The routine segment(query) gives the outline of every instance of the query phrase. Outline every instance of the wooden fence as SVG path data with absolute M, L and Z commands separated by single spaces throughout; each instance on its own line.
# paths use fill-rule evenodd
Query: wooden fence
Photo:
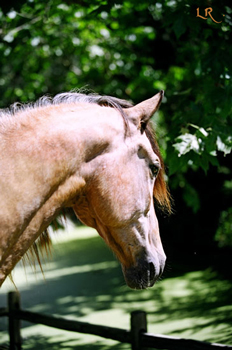
M 10 350 L 22 350 L 22 339 L 20 329 L 20 320 L 28 321 L 32 323 L 39 324 L 68 331 L 91 334 L 125 343 L 131 344 L 131 349 L 134 350 L 157 349 L 174 350 L 207 350 L 232 349 L 232 346 L 220 344 L 214 344 L 188 339 L 184 339 L 147 333 L 147 324 L 146 313 L 142 311 L 136 311 L 131 313 L 131 325 L 130 330 L 126 330 L 118 328 L 109 327 L 65 319 L 22 310 L 20 306 L 20 295 L 16 292 L 10 292 L 8 295 L 8 308 L 0 309 L 0 317 L 8 317 L 9 321 L 9 328 Z

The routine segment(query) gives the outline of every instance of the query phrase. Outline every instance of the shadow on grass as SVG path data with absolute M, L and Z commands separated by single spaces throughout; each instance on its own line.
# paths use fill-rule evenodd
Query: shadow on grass
M 29 349 L 56 350 L 63 350 L 61 349 L 70 350 L 110 350 L 121 350 L 125 349 L 126 350 L 130 349 L 130 345 L 128 344 L 116 343 L 112 343 L 108 345 L 99 340 L 92 342 L 88 344 L 76 344 L 78 340 L 74 341 L 72 340 L 68 341 L 68 340 L 53 342 L 52 345 L 48 343 L 47 338 L 43 337 L 39 336 L 41 337 L 32 337 L 29 339 L 24 347 L 25 350 Z
M 231 290 L 232 282 L 219 278 L 217 274 L 208 269 L 201 271 L 194 271 L 187 273 L 185 267 L 174 269 L 172 273 L 166 273 L 166 278 L 151 289 L 142 291 L 134 291 L 126 287 L 119 264 L 99 237 L 66 242 L 56 246 L 51 268 L 45 269 L 46 281 L 26 286 L 20 291 L 23 308 L 37 312 L 48 314 L 56 314 L 79 320 L 122 328 L 129 328 L 129 313 L 134 310 L 141 309 L 147 312 L 149 323 L 153 328 L 148 331 L 214 342 L 231 343 L 232 339 L 231 329 L 232 321 Z M 78 344 L 79 334 L 76 335 L 76 339 L 70 338 L 68 331 L 66 339 L 57 341 L 50 335 L 29 335 L 25 341 L 25 349 L 100 349 L 130 349 L 128 344 L 107 345 L 103 340 Z M 24 330 L 30 329 L 31 324 L 23 323 Z

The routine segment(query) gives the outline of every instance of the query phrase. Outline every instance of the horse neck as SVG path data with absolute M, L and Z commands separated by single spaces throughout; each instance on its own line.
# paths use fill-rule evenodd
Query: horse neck
M 93 107 L 67 106 L 50 106 L 20 113 L 15 123 L 11 122 L 8 128 L 6 121 L 3 129 L 0 128 L 0 197 L 1 203 L 0 220 L 1 224 L 0 233 L 0 260 L 4 261 L 13 251 L 15 258 L 5 270 L 11 269 L 17 259 L 17 254 L 22 256 L 25 251 L 48 225 L 63 207 L 72 205 L 72 201 L 83 189 L 85 185 L 85 180 L 81 173 L 81 168 L 88 151 L 90 143 L 90 134 L 85 131 L 97 129 L 97 124 L 90 116 Z M 102 108 L 94 105 L 95 109 Z
M 33 188 L 46 196 L 48 193 L 74 171 L 72 165 L 73 150 L 70 146 L 71 142 L 66 132 L 69 126 L 68 120 L 61 122 L 59 114 L 56 115 L 55 105 L 49 108 L 41 108 L 30 111 L 21 112 L 10 125 L 8 129 L 6 128 L 0 140 L 1 162 L 1 178 L 3 187 L 7 183 L 13 186 L 12 191 L 18 200 L 22 199 L 35 194 Z M 77 157 L 75 165 L 76 171 L 81 161 L 81 157 Z M 77 149 L 83 143 L 80 137 L 78 138 Z M 76 134 L 78 134 L 78 127 L 77 130 Z

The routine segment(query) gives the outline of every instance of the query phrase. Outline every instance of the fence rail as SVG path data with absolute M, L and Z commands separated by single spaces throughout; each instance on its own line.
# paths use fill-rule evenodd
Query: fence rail
M 74 332 L 90 334 L 118 341 L 124 343 L 130 343 L 132 350 L 144 350 L 148 348 L 171 350 L 213 350 L 232 349 L 232 346 L 220 344 L 203 342 L 195 340 L 172 337 L 147 333 L 147 324 L 146 313 L 142 311 L 135 311 L 131 313 L 131 326 L 130 330 L 127 330 L 82 322 L 79 321 L 69 320 L 60 317 L 44 315 L 37 313 L 22 310 L 20 306 L 20 297 L 18 292 L 10 292 L 8 295 L 8 309 L 0 309 L 0 317 L 7 316 L 9 319 L 10 350 L 22 350 L 22 340 L 20 332 L 21 327 L 20 322 L 22 320 L 55 328 Z

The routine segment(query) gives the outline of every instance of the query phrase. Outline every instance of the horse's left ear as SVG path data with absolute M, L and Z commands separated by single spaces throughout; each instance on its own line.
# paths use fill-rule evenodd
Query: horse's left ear
M 132 107 L 125 109 L 123 109 L 128 118 L 139 128 L 141 128 L 141 131 L 144 131 L 148 122 L 150 119 L 158 109 L 160 105 L 164 95 L 164 91 L 162 89 L 161 91 L 151 98 L 144 101 Z

